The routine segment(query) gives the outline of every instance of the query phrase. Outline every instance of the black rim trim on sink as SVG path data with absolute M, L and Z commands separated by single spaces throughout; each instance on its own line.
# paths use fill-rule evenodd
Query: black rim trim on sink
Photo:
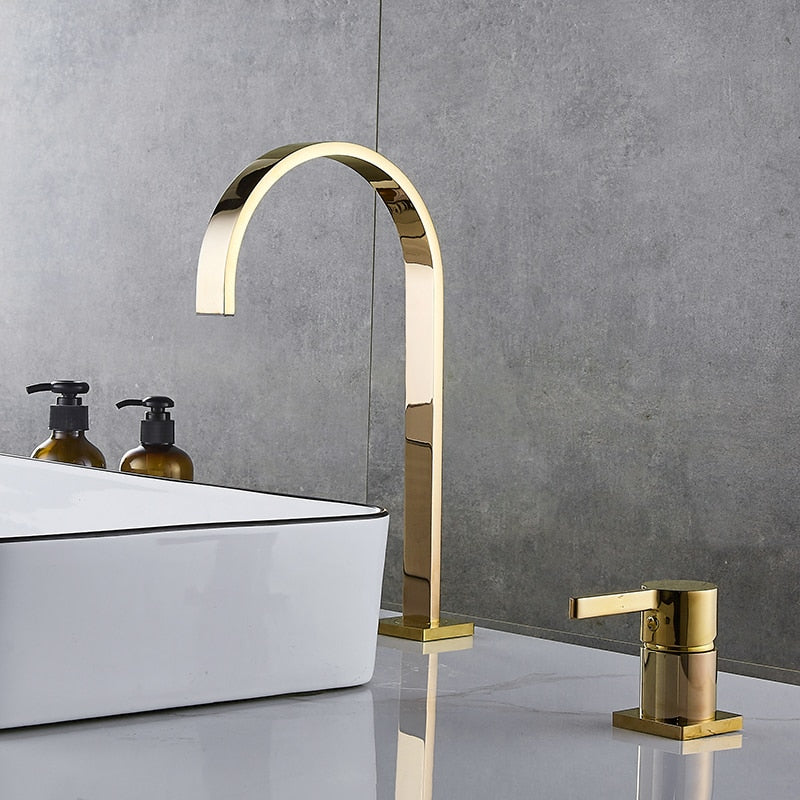
M 206 487 L 265 496 L 265 495 L 370 509 L 374 509 L 372 513 L 360 514 L 345 514 L 337 516 L 303 517 L 268 520 L 259 519 L 217 522 L 199 522 L 180 524 L 151 525 L 134 528 L 115 528 L 93 531 L 78 531 L 59 533 L 47 533 L 28 535 L 23 534 L 0 537 L 0 543 L 29 542 L 68 539 L 100 538 L 184 531 L 219 530 L 253 527 L 272 527 L 284 525 L 305 525 L 326 522 L 344 522 L 379 519 L 389 515 L 386 509 L 363 503 L 335 500 L 284 493 L 198 482 L 187 482 L 175 479 L 130 473 L 131 478 L 166 482 L 192 486 Z M 105 474 L 115 474 L 115 471 L 58 462 L 41 461 L 41 463 L 94 471 Z M 28 457 L 2 453 L 3 457 L 31 461 Z

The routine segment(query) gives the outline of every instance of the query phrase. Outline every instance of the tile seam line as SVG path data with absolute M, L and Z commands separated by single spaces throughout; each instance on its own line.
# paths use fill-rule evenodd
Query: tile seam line
M 374 346 L 374 337 L 376 273 L 377 205 L 378 196 L 373 192 L 373 221 L 372 244 L 371 287 L 371 296 L 369 326 L 368 383 L 368 394 L 366 430 L 365 485 L 365 503 L 370 494 L 370 462 L 372 419 L 371 413 Z M 382 4 L 382 0 L 378 0 L 377 48 L 376 57 L 375 121 L 375 151 L 379 153 L 380 86 L 381 80 Z

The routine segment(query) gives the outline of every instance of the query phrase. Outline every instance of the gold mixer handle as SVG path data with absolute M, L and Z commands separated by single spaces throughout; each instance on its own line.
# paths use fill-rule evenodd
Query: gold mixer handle
M 652 610 L 656 609 L 658 602 L 658 591 L 654 589 L 644 589 L 619 593 L 593 596 L 570 597 L 569 608 L 569 618 L 574 619 L 581 619 Z

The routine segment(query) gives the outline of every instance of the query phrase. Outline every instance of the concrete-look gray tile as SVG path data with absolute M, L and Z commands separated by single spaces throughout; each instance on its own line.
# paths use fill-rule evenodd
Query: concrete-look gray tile
M 25 382 L 76 376 L 91 381 L 92 435 L 112 465 L 137 440 L 138 424 L 130 412 L 117 412 L 112 403 L 125 396 L 165 393 L 175 396 L 178 440 L 194 456 L 199 480 L 358 500 L 365 497 L 373 208 L 372 193 L 360 178 L 336 163 L 311 163 L 284 178 L 260 207 L 245 238 L 238 274 L 237 316 L 230 320 L 194 317 L 194 272 L 206 223 L 222 191 L 247 163 L 271 148 L 296 141 L 343 139 L 374 145 L 379 6 L 374 0 L 335 4 L 241 0 L 204 6 L 182 1 L 108 6 L 77 5 L 66 15 L 58 3 L 38 0 L 0 8 L 4 98 L 4 147 L 0 157 L 6 199 L 0 217 L 6 243 L 2 255 L 6 292 L 0 317 L 7 375 L 17 376 L 0 390 L 7 413 L 0 425 L 0 450 L 27 454 L 46 432 L 47 410 L 24 395 Z
M 799 345 L 797 307 L 797 128 L 800 70 L 791 2 L 719 11 L 715 4 L 673 3 L 666 6 L 569 2 L 432 4 L 383 2 L 379 136 L 381 149 L 412 175 L 433 213 L 442 244 L 445 267 L 446 341 L 443 607 L 454 612 L 566 631 L 566 597 L 577 591 L 623 589 L 655 575 L 707 579 L 720 583 L 720 640 L 724 656 L 793 668 L 800 666 L 800 644 L 785 637 L 794 609 L 780 600 L 797 570 Z M 388 450 L 373 412 L 370 486 L 386 485 Z M 629 623 L 611 620 L 583 627 L 599 637 L 630 638 Z M 385 324 L 379 304 L 374 350 L 380 354 Z

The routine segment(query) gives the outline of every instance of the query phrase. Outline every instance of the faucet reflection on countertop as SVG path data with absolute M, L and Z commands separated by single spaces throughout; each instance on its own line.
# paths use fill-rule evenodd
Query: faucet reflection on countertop
M 627 744 L 637 744 L 637 756 L 636 800 L 712 800 L 714 793 L 714 774 L 715 756 L 717 752 L 741 749 L 743 736 L 735 733 L 710 738 L 680 741 L 649 737 L 645 744 L 640 734 L 615 730 L 613 738 Z
M 293 144 L 270 151 L 245 168 L 223 194 L 210 219 L 201 248 L 197 276 L 196 313 L 234 315 L 236 268 L 243 236 L 256 207 L 278 179 L 300 164 L 323 157 L 345 164 L 368 181 L 390 212 L 400 240 L 405 266 L 406 298 L 406 351 L 405 478 L 402 617 L 380 620 L 381 634 L 425 641 L 473 635 L 473 623 L 454 623 L 440 618 L 443 337 L 443 290 L 442 261 L 436 232 L 424 201 L 406 176 L 392 163 L 370 148 L 343 142 Z
M 468 637 L 426 642 L 386 640 L 384 646 L 399 650 L 401 654 L 395 775 L 395 800 L 433 800 L 434 759 L 438 686 L 439 654 L 472 649 L 472 639 Z

